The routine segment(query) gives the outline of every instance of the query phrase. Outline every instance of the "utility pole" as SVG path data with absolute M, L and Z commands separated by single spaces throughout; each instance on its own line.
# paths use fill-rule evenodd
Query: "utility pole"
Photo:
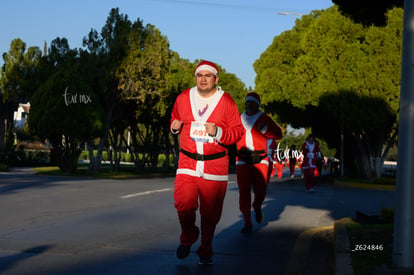
M 404 17 L 403 32 L 402 53 L 400 103 L 399 138 L 398 145 L 398 160 L 397 173 L 396 198 L 394 228 L 393 253 L 393 265 L 398 268 L 414 269 L 414 171 L 413 167 L 414 163 L 414 63 L 414 1 L 410 0 L 404 0 Z

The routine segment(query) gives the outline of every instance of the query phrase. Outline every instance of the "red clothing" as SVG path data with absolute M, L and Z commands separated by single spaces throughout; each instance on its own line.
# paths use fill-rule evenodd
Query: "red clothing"
M 280 127 L 268 116 L 260 111 L 253 116 L 249 116 L 244 112 L 241 116 L 241 120 L 245 129 L 243 137 L 237 142 L 237 150 L 240 151 L 244 150 L 253 151 L 262 151 L 267 155 L 268 143 L 268 139 L 274 139 L 278 140 L 281 138 L 282 134 Z M 239 164 L 243 164 L 246 162 L 238 156 L 237 163 Z
M 268 171 L 267 180 L 271 180 L 270 179 L 274 174 L 275 166 L 275 162 L 279 161 L 278 160 L 276 155 L 277 149 L 278 146 L 276 141 L 273 139 L 268 139 L 267 145 L 268 143 L 267 153 L 269 160 Z
M 241 120 L 245 129 L 243 137 L 237 143 L 237 148 L 238 154 L 236 163 L 237 181 L 239 188 L 239 207 L 244 217 L 244 222 L 246 227 L 252 227 L 251 216 L 251 190 L 253 187 L 254 196 L 253 209 L 259 211 L 265 198 L 267 186 L 269 179 L 269 168 L 268 145 L 268 139 L 274 139 L 279 140 L 282 135 L 280 127 L 267 115 L 260 111 L 253 116 L 249 116 L 244 112 L 241 116 Z
M 281 162 L 277 162 L 276 165 L 277 172 L 277 176 L 278 178 L 282 178 L 283 174 L 283 170 L 284 164 Z
M 219 153 L 226 153 L 222 156 L 211 160 L 196 160 L 181 152 L 180 153 L 174 192 L 174 205 L 177 210 L 182 231 L 180 238 L 181 245 L 192 245 L 199 238 L 199 228 L 195 225 L 197 205 L 200 205 L 201 227 L 201 245 L 197 251 L 198 255 L 213 256 L 212 242 L 216 226 L 220 219 L 227 185 L 229 163 L 227 150 L 224 146 L 236 143 L 243 133 L 243 127 L 240 121 L 237 107 L 232 98 L 218 87 L 208 104 L 199 114 L 196 108 L 195 97 L 198 92 L 196 87 L 183 91 L 177 98 L 172 111 L 171 121 L 178 120 L 183 122 L 182 128 L 176 132 L 171 129 L 173 134 L 180 134 L 180 148 L 191 154 L 199 154 L 205 156 L 209 156 Z M 214 123 L 217 127 L 217 136 L 213 138 L 207 135 L 203 126 L 205 122 Z
M 321 154 L 319 146 L 317 142 L 315 142 L 311 144 L 306 141 L 302 146 L 302 150 L 303 158 L 302 166 L 301 168 L 303 172 L 306 189 L 309 190 L 313 189 L 315 181 L 315 171 L 317 162 L 317 158 L 321 158 Z
M 175 182 L 174 199 L 182 231 L 179 242 L 183 245 L 191 245 L 198 240 L 200 230 L 196 225 L 196 210 L 200 205 L 201 225 L 201 244 L 197 251 L 198 255 L 213 256 L 212 243 L 216 226 L 221 217 L 224 199 L 227 187 L 227 182 L 206 180 L 202 178 L 196 178 L 183 174 L 178 174 Z
M 251 206 L 255 210 L 260 210 L 266 194 L 267 185 L 268 165 L 261 163 L 250 165 L 247 164 L 241 165 L 236 165 L 237 181 L 239 189 L 239 208 L 244 218 L 244 225 L 247 227 L 252 227 L 251 214 Z M 251 193 L 253 188 L 254 200 L 252 205 Z
M 240 121 L 237 107 L 230 95 L 219 89 L 217 91 L 217 100 L 214 105 L 209 107 L 206 111 L 204 120 L 199 119 L 194 106 L 194 97 L 197 89 L 196 87 L 183 91 L 177 98 L 172 113 L 171 122 L 175 119 L 185 122 L 179 132 L 173 134 L 180 134 L 180 147 L 188 152 L 208 155 L 226 152 L 225 157 L 207 161 L 196 161 L 180 152 L 177 174 L 186 174 L 211 180 L 228 181 L 228 160 L 227 149 L 221 145 L 230 145 L 236 143 L 243 133 L 243 127 Z M 210 122 L 221 128 L 218 139 L 212 142 L 194 141 L 197 138 L 191 137 L 191 132 L 192 122 L 197 122 L 201 123 Z
M 306 190 L 311 190 L 313 187 L 314 189 L 315 179 L 315 173 L 316 169 L 314 168 L 307 168 L 309 169 L 304 169 L 302 170 L 303 172 L 304 179 Z
M 289 162 L 289 167 L 290 175 L 293 176 L 295 175 L 296 159 L 291 159 Z
M 317 142 L 315 142 L 312 144 L 305 142 L 302 146 L 303 161 L 302 165 L 302 169 L 314 168 L 318 167 L 316 165 L 317 158 L 321 158 L 321 152 L 319 146 Z

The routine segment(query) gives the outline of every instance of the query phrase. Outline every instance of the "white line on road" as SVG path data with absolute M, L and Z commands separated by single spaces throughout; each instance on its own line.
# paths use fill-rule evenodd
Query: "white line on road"
M 142 192 L 133 194 L 126 195 L 121 197 L 122 199 L 126 199 L 128 198 L 140 196 L 144 195 L 148 195 L 153 193 L 169 191 L 173 189 L 171 188 L 165 188 L 163 189 L 155 190 Z

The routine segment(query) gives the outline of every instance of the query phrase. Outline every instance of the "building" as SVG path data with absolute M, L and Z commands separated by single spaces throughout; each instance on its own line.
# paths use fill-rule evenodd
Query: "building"
M 14 119 L 15 127 L 18 128 L 24 128 L 26 121 L 28 115 L 30 111 L 30 104 L 29 102 L 27 103 L 20 103 L 18 108 L 17 111 L 14 112 Z

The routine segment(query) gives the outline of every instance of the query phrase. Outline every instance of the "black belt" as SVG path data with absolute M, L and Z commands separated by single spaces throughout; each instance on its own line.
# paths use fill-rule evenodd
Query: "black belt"
M 196 153 L 192 153 L 187 151 L 183 149 L 181 149 L 181 152 L 192 159 L 197 160 L 204 161 L 218 159 L 223 157 L 226 156 L 226 152 L 224 151 L 219 153 L 207 155 L 200 154 Z
M 240 160 L 244 161 L 247 164 L 256 164 L 261 162 L 267 155 L 266 155 L 264 150 L 251 151 L 246 149 L 242 150 L 239 150 L 237 154 Z
M 244 149 L 237 151 L 238 156 L 257 156 L 265 154 L 265 150 L 261 150 L 253 151 Z

